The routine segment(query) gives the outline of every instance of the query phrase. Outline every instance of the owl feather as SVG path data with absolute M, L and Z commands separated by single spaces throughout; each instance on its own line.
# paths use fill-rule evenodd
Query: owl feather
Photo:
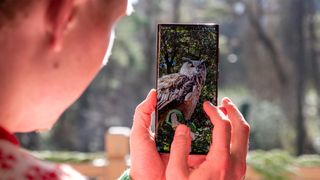
M 167 75 L 162 76 L 158 81 L 158 87 L 157 89 L 158 93 L 157 99 L 157 103 L 159 118 L 159 122 L 165 119 L 167 113 L 172 109 L 177 109 L 183 113 L 184 117 L 188 120 L 190 119 L 198 102 L 202 87 L 205 81 L 206 77 L 206 69 L 204 61 L 196 61 L 188 59 L 184 62 L 179 72 Z

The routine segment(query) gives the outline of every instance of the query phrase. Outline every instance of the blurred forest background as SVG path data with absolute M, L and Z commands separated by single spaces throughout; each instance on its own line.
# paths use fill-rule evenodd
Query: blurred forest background
M 220 61 L 219 90 L 218 97 L 229 96 L 240 107 L 251 127 L 250 149 L 283 149 L 293 154 L 320 153 L 320 4 L 320 0 L 182 0 L 139 0 L 135 6 L 136 12 L 130 16 L 123 18 L 116 28 L 117 37 L 113 49 L 113 53 L 107 66 L 103 68 L 92 84 L 78 101 L 63 114 L 55 127 L 50 132 L 22 134 L 18 135 L 23 145 L 28 149 L 67 150 L 90 152 L 103 150 L 104 134 L 110 126 L 131 126 L 134 109 L 145 97 L 150 89 L 155 87 L 156 49 L 156 32 L 158 23 L 186 22 L 214 22 L 220 24 Z

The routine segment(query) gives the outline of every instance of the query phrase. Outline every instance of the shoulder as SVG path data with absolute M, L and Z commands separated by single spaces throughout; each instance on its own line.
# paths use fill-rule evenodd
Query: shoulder
M 0 140 L 0 175 L 1 179 L 48 179 L 52 180 L 65 179 L 85 179 L 84 177 L 70 167 L 71 166 L 50 163 L 42 161 L 36 158 L 29 152 L 9 142 L 4 140 Z

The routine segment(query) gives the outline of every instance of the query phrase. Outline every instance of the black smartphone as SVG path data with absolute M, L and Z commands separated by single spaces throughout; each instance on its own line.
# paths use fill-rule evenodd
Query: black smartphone
M 217 105 L 217 91 L 218 69 L 218 56 L 219 52 L 218 43 L 219 26 L 215 24 L 158 24 L 157 49 L 157 104 L 155 116 L 155 137 L 157 149 L 160 153 L 170 153 L 170 148 L 176 127 L 180 124 L 185 124 L 190 128 L 192 141 L 191 150 L 190 154 L 207 154 L 211 143 L 211 134 L 213 126 L 209 119 L 203 110 L 203 102 L 207 100 L 212 102 L 212 104 Z

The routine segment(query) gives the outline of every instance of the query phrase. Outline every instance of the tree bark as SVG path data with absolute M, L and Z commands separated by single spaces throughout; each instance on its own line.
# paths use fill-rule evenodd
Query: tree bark
M 172 11 L 173 15 L 173 22 L 176 23 L 180 22 L 180 14 L 181 4 L 181 0 L 173 0 L 173 4 L 172 9 L 173 7 Z
M 296 155 L 300 155 L 304 153 L 307 139 L 305 123 L 305 119 L 303 115 L 303 109 L 305 90 L 305 70 L 306 66 L 305 62 L 305 40 L 304 36 L 305 32 L 304 24 L 305 20 L 305 1 L 297 0 L 292 0 L 291 5 L 290 11 L 294 13 L 290 13 L 292 18 L 291 19 L 292 26 L 295 30 L 295 38 L 294 46 L 296 47 L 292 52 L 292 57 L 294 61 L 295 67 L 295 72 L 297 76 L 296 89 L 296 100 L 297 104 L 296 111 L 296 127 L 297 131 L 296 144 Z
M 296 131 L 295 146 L 296 154 L 299 155 L 305 153 L 307 149 L 312 149 L 312 147 L 307 135 L 305 124 L 305 119 L 303 113 L 303 108 L 305 96 L 306 76 L 306 47 L 305 36 L 306 32 L 305 28 L 306 18 L 306 1 L 296 0 L 286 0 L 279 3 L 281 10 L 281 21 L 278 26 L 281 34 L 279 40 L 282 44 L 282 48 L 278 49 L 275 43 L 276 41 L 273 36 L 269 36 L 260 22 L 262 17 L 264 16 L 262 6 L 257 0 L 254 3 L 246 4 L 248 17 L 249 21 L 262 45 L 264 46 L 266 50 L 271 56 L 273 67 L 278 78 L 283 96 L 280 96 L 283 108 L 289 120 L 294 122 L 294 126 Z M 282 57 L 287 61 L 286 64 L 282 64 L 281 59 Z M 290 66 L 292 69 L 287 70 Z M 280 57 L 281 53 L 283 56 Z
M 145 38 L 145 42 L 143 43 L 144 47 L 144 53 L 146 58 L 145 61 L 146 65 L 144 66 L 147 68 L 146 71 L 141 74 L 143 80 L 143 77 L 149 85 L 151 87 L 155 87 L 155 66 L 157 61 L 156 58 L 156 36 L 157 32 L 156 27 L 156 20 L 159 15 L 161 11 L 160 12 L 159 2 L 155 1 L 147 1 L 143 3 L 149 4 L 148 5 L 145 9 L 145 13 L 147 17 L 149 17 L 148 23 L 146 24 L 147 28 L 143 28 L 144 30 Z M 140 91 L 144 93 L 142 93 L 142 97 L 145 95 L 144 91 L 145 87 Z M 144 75 L 148 74 L 148 76 Z
M 316 12 L 315 5 L 315 1 L 313 0 L 308 0 L 308 25 L 309 37 L 310 53 L 309 51 L 310 57 L 311 67 L 312 73 L 312 77 L 314 85 L 317 95 L 318 100 L 317 101 L 317 112 L 319 118 L 320 116 L 320 72 L 319 68 L 320 64 L 318 54 L 316 47 L 317 45 L 318 39 L 315 28 L 315 16 Z
M 287 83 L 287 77 L 284 68 L 280 62 L 279 55 L 278 57 L 278 52 L 275 45 L 272 40 L 264 30 L 259 21 L 260 17 L 252 11 L 250 6 L 247 3 L 246 6 L 248 17 L 250 23 L 254 28 L 256 32 L 257 36 L 265 47 L 271 56 L 271 60 L 273 64 L 275 69 L 280 83 L 284 85 Z M 259 8 L 260 10 L 258 11 L 263 11 Z

